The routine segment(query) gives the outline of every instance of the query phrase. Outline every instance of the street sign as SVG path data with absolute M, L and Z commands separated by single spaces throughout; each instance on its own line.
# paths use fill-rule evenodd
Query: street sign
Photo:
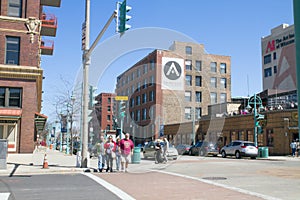
M 115 100 L 120 101 L 127 101 L 128 100 L 128 96 L 117 96 L 116 95 Z

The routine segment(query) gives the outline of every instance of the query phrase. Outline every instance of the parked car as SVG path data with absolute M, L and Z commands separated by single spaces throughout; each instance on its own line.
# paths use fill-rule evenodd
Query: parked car
M 201 141 L 199 142 L 198 142 L 190 148 L 189 153 L 189 155 L 207 156 L 209 155 L 216 156 L 219 154 L 219 149 L 217 144 L 211 142 L 205 141 Z
M 149 142 L 144 146 L 143 150 L 143 154 L 145 159 L 150 158 L 155 158 L 156 151 L 155 149 L 156 143 L 155 141 L 151 141 Z M 176 148 L 173 145 L 169 144 L 169 149 L 167 153 L 167 157 L 169 160 L 173 159 L 171 160 L 176 160 L 178 156 L 178 152 Z
M 177 150 L 179 155 L 184 155 L 189 154 L 189 151 L 191 147 L 191 145 L 185 144 L 179 144 L 175 147 Z
M 233 141 L 229 144 L 221 148 L 220 152 L 221 152 L 223 158 L 225 158 L 227 156 L 234 156 L 238 159 L 242 157 L 251 157 L 251 159 L 255 159 L 257 157 L 258 153 L 258 149 L 253 142 L 247 141 L 235 140 L 237 141 Z

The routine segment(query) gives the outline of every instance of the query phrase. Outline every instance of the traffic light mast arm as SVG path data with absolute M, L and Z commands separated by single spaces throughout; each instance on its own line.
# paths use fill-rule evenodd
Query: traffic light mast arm
M 96 39 L 91 46 L 87 51 L 85 55 L 85 59 L 89 58 L 94 49 L 97 45 L 100 40 L 110 24 L 115 17 L 117 17 L 117 11 L 114 10 L 112 14 L 107 22 L 101 31 L 98 35 Z

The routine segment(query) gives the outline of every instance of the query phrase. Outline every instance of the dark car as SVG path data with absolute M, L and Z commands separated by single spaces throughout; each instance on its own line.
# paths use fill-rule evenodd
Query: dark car
M 177 150 L 179 155 L 185 155 L 189 154 L 189 151 L 191 147 L 191 145 L 185 144 L 179 144 L 175 147 Z
M 205 141 L 200 141 L 202 142 L 198 142 L 190 148 L 189 153 L 189 155 L 206 156 L 210 155 L 217 156 L 219 153 L 219 149 L 217 144 L 211 142 Z

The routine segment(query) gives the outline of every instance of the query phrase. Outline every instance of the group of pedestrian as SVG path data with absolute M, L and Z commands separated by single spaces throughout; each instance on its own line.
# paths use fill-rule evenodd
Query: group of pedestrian
M 110 134 L 106 142 L 103 135 L 100 136 L 100 140 L 97 144 L 98 164 L 98 171 L 103 173 L 104 169 L 107 172 L 113 172 L 113 164 L 115 160 L 116 166 L 116 171 L 127 172 L 128 172 L 128 165 L 131 159 L 131 156 L 134 145 L 130 137 L 129 133 L 125 133 L 125 138 L 121 139 L 117 137 L 115 142 Z M 106 170 L 105 168 L 106 165 Z
M 297 140 L 293 140 L 290 144 L 291 150 L 292 148 L 292 156 L 295 157 L 295 156 L 298 157 L 299 156 L 300 146 L 299 139 L 295 139 Z

